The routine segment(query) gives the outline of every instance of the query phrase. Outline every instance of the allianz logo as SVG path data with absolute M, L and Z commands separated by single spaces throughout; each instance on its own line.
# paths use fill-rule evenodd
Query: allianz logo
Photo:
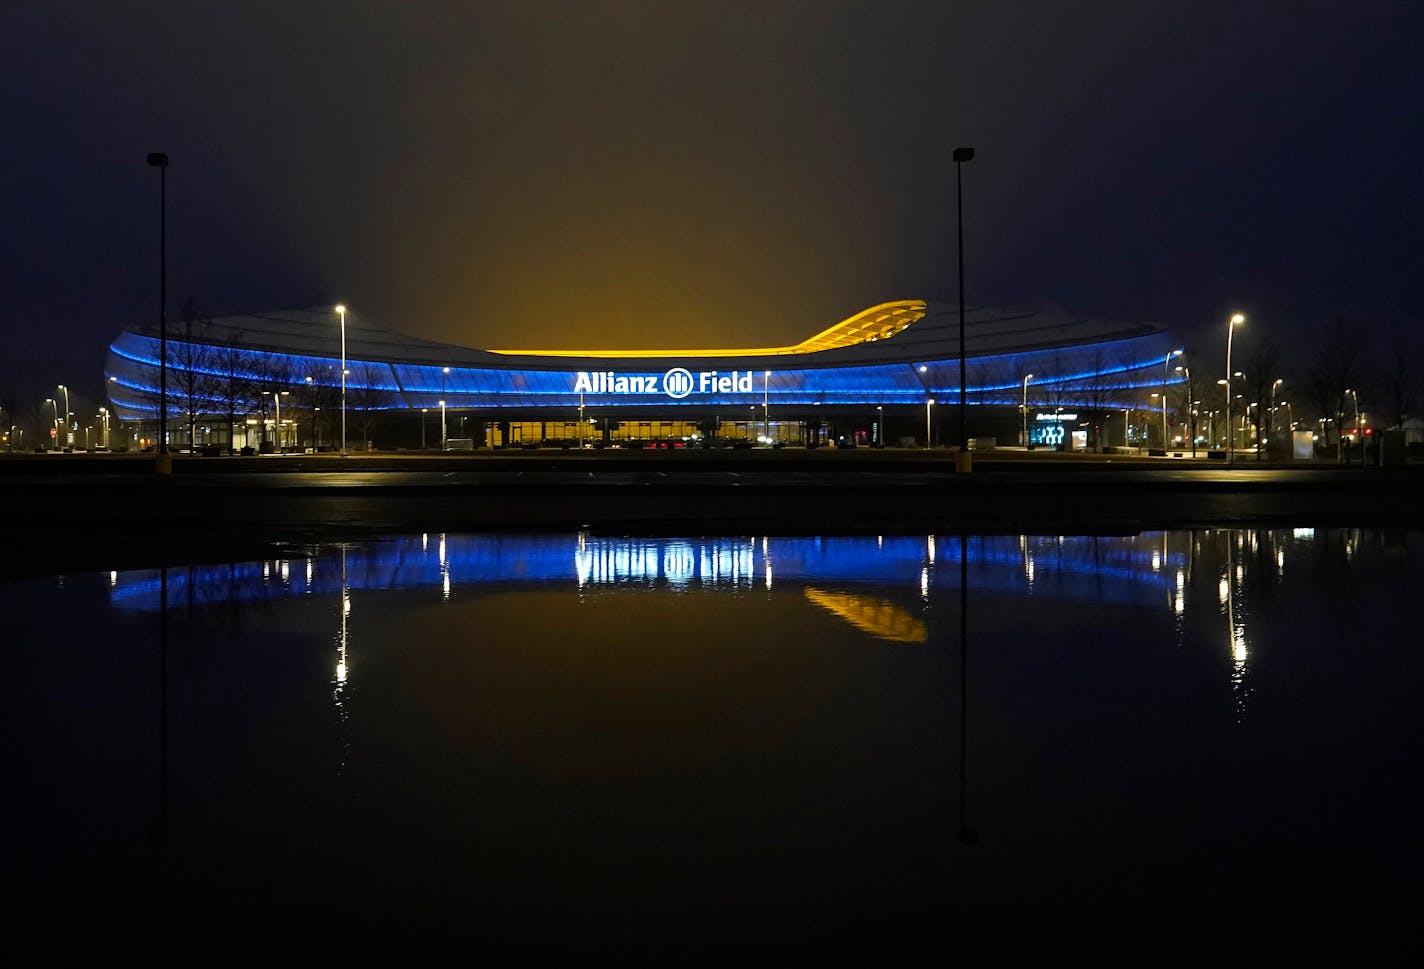
M 573 393 L 647 396 L 661 394 L 673 399 L 684 399 L 695 392 L 701 394 L 726 393 L 751 393 L 753 389 L 753 370 L 724 373 L 715 370 L 701 371 L 695 375 L 687 369 L 679 367 L 669 370 L 661 376 L 653 374 L 621 374 L 611 371 L 576 372 Z

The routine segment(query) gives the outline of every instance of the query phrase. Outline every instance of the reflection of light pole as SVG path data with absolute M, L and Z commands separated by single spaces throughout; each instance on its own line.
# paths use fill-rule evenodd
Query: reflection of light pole
M 335 310 L 340 318 L 341 362 L 341 454 L 344 458 L 348 455 L 347 447 L 346 424 L 346 337 L 345 333 L 346 315 L 347 310 L 344 304 L 337 304 Z
M 1245 323 L 1245 316 L 1238 313 L 1231 317 L 1228 326 L 1228 338 L 1226 358 L 1226 420 L 1227 438 L 1226 445 L 1228 466 L 1231 464 L 1233 455 L 1232 449 L 1231 406 L 1231 378 L 1232 374 L 1231 361 L 1231 355 L 1232 337 L 1236 326 Z
M 443 398 L 438 402 L 441 409 L 441 439 L 442 451 L 448 450 L 447 437 L 447 417 L 446 402 Z
M 966 390 L 966 350 L 962 202 L 962 164 L 971 161 L 976 154 L 973 147 L 960 147 L 953 150 L 953 159 L 956 165 L 958 244 L 959 325 L 960 359 L 959 389 L 960 433 L 960 456 L 957 461 L 964 463 L 960 470 L 969 470 L 966 410 L 967 405 Z
M 933 398 L 927 398 L 926 405 L 926 449 L 931 448 L 931 408 L 935 401 Z
M 1025 375 L 1023 383 L 1023 400 L 1021 406 L 1021 410 L 1023 422 L 1022 441 L 1023 446 L 1027 449 L 1029 442 L 1027 427 L 1027 385 L 1034 375 L 1030 373 Z
M 1179 348 L 1167 353 L 1164 360 L 1164 377 L 1162 389 L 1162 446 L 1165 451 L 1168 447 L 1169 436 L 1167 418 L 1167 388 L 1169 380 L 1169 367 L 1171 359 L 1184 353 L 1183 349 Z
M 160 311 L 159 315 L 160 331 L 160 396 L 159 409 L 160 415 L 159 454 L 168 454 L 167 432 L 167 379 L 166 314 L 166 170 L 169 160 L 165 152 L 152 152 L 147 154 L 147 164 L 160 170 Z M 168 473 L 169 469 L 160 461 L 160 473 Z

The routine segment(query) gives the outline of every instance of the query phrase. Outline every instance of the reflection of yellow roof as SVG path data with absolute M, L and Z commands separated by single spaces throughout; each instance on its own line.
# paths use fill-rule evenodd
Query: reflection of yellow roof
M 509 355 L 589 357 L 596 358 L 634 358 L 764 356 L 807 353 L 844 347 L 892 337 L 923 317 L 926 312 L 926 303 L 920 300 L 901 300 L 884 303 L 865 310 L 793 346 L 739 349 L 626 350 L 495 350 L 491 352 Z
M 883 640 L 901 643 L 923 643 L 927 641 L 927 629 L 924 623 L 899 606 L 885 600 L 860 594 L 831 592 L 807 587 L 803 592 L 810 601 L 840 617 L 859 629 Z

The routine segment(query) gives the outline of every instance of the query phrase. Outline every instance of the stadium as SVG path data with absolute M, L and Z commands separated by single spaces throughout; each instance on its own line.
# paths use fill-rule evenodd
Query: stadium
M 935 446 L 959 443 L 960 335 L 957 307 L 911 299 L 877 304 L 790 346 L 731 349 L 563 350 L 476 349 L 413 338 L 333 307 L 249 314 L 168 324 L 168 430 L 170 447 L 181 449 L 324 450 L 340 446 L 343 409 L 350 448 L 797 446 Z M 981 307 L 967 309 L 964 326 L 966 425 L 978 443 L 1086 446 L 1089 441 L 1160 446 L 1163 426 L 1151 416 L 1177 375 L 1170 366 L 1174 343 L 1160 325 Z M 141 446 L 157 437 L 160 342 L 156 327 L 128 328 L 110 345 L 104 372 L 114 413 Z

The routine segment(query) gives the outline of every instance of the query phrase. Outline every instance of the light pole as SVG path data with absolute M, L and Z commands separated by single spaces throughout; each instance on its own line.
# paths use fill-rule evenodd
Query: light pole
M 447 441 L 447 419 L 446 402 L 443 398 L 438 402 L 441 409 L 441 437 L 442 451 L 448 450 Z
M 66 405 L 64 426 L 65 446 L 72 447 L 73 442 L 72 437 L 70 416 L 71 412 L 70 407 L 70 399 L 68 389 L 66 385 L 57 385 L 58 389 L 64 392 L 64 396 Z
M 1034 375 L 1030 373 L 1025 375 L 1023 382 L 1023 397 L 1021 406 L 1021 410 L 1023 426 L 1021 443 L 1027 450 L 1029 443 L 1027 424 L 1027 385 Z
M 348 454 L 347 448 L 346 423 L 346 377 L 347 373 L 346 358 L 346 340 L 345 329 L 347 309 L 344 304 L 337 304 L 334 308 L 340 319 L 341 369 L 341 383 L 340 387 L 341 399 L 341 456 L 345 458 Z
M 1343 393 L 1351 395 L 1354 402 L 1354 428 L 1352 446 L 1360 444 L 1362 430 L 1360 426 L 1360 417 L 1358 397 L 1356 390 L 1347 388 Z M 1337 441 L 1341 438 L 1337 429 Z
M 965 306 L 962 201 L 962 164 L 973 160 L 976 151 L 971 147 L 959 147 L 954 149 L 952 157 L 956 167 L 958 250 L 959 330 L 960 357 L 959 380 L 960 450 L 956 459 L 957 470 L 967 472 L 971 470 L 968 446 L 967 427 Z
M 768 369 L 764 374 L 764 436 L 768 445 L 771 443 L 769 429 L 769 380 L 770 372 Z
M 1162 446 L 1165 451 L 1168 447 L 1167 398 L 1167 389 L 1170 378 L 1169 366 L 1172 358 L 1183 354 L 1184 348 L 1179 348 L 1169 352 L 1164 359 L 1164 378 L 1162 388 Z
M 57 401 L 52 398 L 45 398 L 45 402 L 51 403 L 54 409 L 52 440 L 53 446 L 57 447 L 58 443 L 59 423 Z
M 930 449 L 931 445 L 931 408 L 936 401 L 932 398 L 927 398 L 926 405 L 926 449 Z
M 427 450 L 426 437 L 426 415 L 428 412 L 428 408 L 421 408 L 422 417 L 421 420 L 422 442 L 422 451 Z
M 283 391 L 281 392 L 271 392 L 275 402 L 276 430 L 276 442 L 278 454 L 282 452 L 282 437 L 281 426 L 282 422 L 280 412 L 280 396 L 285 395 L 289 395 L 290 391 Z
M 877 405 L 877 417 L 876 436 L 875 445 L 883 446 L 884 439 L 883 420 L 883 405 Z
M 1230 380 L 1232 375 L 1231 360 L 1231 354 L 1232 338 L 1235 327 L 1244 323 L 1245 319 L 1244 315 L 1238 313 L 1231 316 L 1228 326 L 1228 337 L 1226 357 L 1226 419 L 1227 437 L 1226 446 L 1228 467 L 1232 462 L 1233 454 L 1232 448 L 1231 411 L 1231 384 Z
M 1268 452 L 1270 449 L 1270 434 L 1275 430 L 1275 424 L 1277 407 L 1276 400 L 1276 392 L 1279 386 L 1284 382 L 1283 378 L 1278 378 L 1271 384 L 1270 391 L 1270 402 L 1267 421 L 1268 436 L 1267 445 Z
M 151 152 L 147 154 L 147 164 L 160 170 L 160 307 L 159 317 L 160 331 L 160 381 L 158 469 L 159 474 L 171 474 L 171 463 L 161 455 L 168 455 L 167 425 L 166 273 L 166 169 L 169 163 L 167 153 Z
M 102 422 L 102 447 L 107 451 L 110 446 L 110 416 L 107 407 L 100 407 L 99 412 Z

